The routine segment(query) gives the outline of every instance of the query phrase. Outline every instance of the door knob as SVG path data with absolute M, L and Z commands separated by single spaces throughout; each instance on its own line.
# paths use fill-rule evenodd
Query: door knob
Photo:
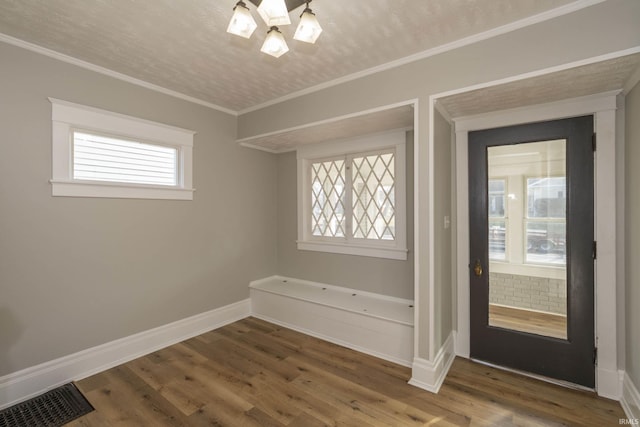
M 480 276 L 483 274 L 483 270 L 480 260 L 476 260 L 476 262 L 474 268 L 474 272 L 476 276 Z

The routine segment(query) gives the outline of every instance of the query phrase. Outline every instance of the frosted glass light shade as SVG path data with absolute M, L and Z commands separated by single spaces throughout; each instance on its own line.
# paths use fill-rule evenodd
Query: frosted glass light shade
M 284 0 L 262 0 L 257 10 L 261 17 L 268 26 L 272 26 L 287 25 L 291 24 L 287 7 Z
M 239 1 L 234 8 L 234 12 L 226 32 L 249 39 L 257 27 L 257 24 L 243 1 Z
M 317 39 L 322 31 L 323 31 L 315 15 L 311 10 L 312 9 L 306 8 L 300 18 L 300 22 L 294 35 L 294 39 L 305 42 L 314 44 Z
M 277 27 L 272 27 L 267 34 L 267 36 L 261 49 L 262 52 L 277 58 L 289 51 L 289 49 L 284 38 L 282 34 Z

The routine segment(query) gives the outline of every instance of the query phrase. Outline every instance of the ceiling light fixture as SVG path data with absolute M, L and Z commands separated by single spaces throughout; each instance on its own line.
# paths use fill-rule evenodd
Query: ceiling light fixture
M 294 39 L 313 44 L 317 39 L 322 31 L 322 29 L 315 15 L 309 7 L 309 3 L 308 1 L 306 7 L 300 17 L 300 22 L 294 35 Z
M 277 26 L 272 26 L 268 32 L 265 40 L 261 49 L 262 52 L 268 54 L 277 58 L 289 51 L 289 49 L 284 38 L 282 34 L 279 30 Z
M 315 15 L 309 7 L 310 0 L 248 0 L 257 7 L 257 11 L 269 28 L 266 38 L 262 46 L 261 51 L 277 58 L 286 53 L 289 49 L 282 33 L 278 27 L 291 24 L 289 16 L 290 12 L 306 3 L 306 7 L 300 16 L 300 22 L 295 32 L 294 39 L 308 43 L 315 43 L 322 31 L 321 27 Z M 246 38 L 250 38 L 257 26 L 248 7 L 243 0 L 239 0 L 234 8 L 234 12 L 226 32 Z
M 288 11 L 287 6 L 284 0 L 262 0 L 258 6 L 257 11 L 264 21 L 266 25 L 270 26 L 285 25 L 291 24 Z
M 258 26 L 245 3 L 241 0 L 240 0 L 233 9 L 234 13 L 227 29 L 227 32 L 246 38 L 250 38 L 250 37 Z

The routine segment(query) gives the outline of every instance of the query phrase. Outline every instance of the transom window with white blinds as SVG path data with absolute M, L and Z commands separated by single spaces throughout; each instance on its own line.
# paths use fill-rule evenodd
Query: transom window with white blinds
M 189 200 L 193 199 L 192 176 L 192 152 L 194 132 L 159 123 L 55 99 L 50 99 L 52 105 L 53 157 L 52 196 L 135 198 Z
M 83 131 L 73 131 L 73 178 L 77 180 L 89 180 L 141 184 L 175 186 L 177 182 L 177 163 L 178 151 L 176 147 L 171 147 L 145 143 L 128 139 L 105 136 Z
M 314 146 L 303 146 L 298 151 L 298 175 L 300 180 L 298 201 L 299 223 L 298 249 L 398 259 L 406 259 L 406 222 L 405 131 L 390 132 L 334 143 L 321 143 Z

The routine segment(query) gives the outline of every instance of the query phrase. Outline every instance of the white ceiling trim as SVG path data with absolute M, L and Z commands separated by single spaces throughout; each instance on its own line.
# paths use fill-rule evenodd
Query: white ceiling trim
M 468 131 L 527 123 L 534 111 L 545 111 L 535 120 L 550 120 L 590 114 L 600 111 L 615 109 L 615 97 L 623 91 L 614 90 L 554 102 L 520 107 L 507 110 L 502 110 L 454 118 L 455 132 Z M 504 121 L 508 114 L 508 121 Z
M 480 89 L 483 89 L 504 84 L 541 76 L 552 73 L 566 70 L 586 65 L 590 65 L 600 62 L 640 53 L 640 46 L 636 46 L 631 48 L 581 60 L 563 64 L 518 75 L 465 87 L 430 95 L 430 99 L 435 100 L 446 97 Z
M 239 143 L 239 145 L 248 148 L 255 149 L 273 154 L 280 154 L 298 151 L 301 147 L 305 147 L 332 142 L 343 142 L 369 135 L 380 133 L 395 131 L 406 132 L 414 130 L 415 126 L 406 126 L 402 127 L 396 127 L 386 128 L 383 130 L 377 130 L 361 134 L 344 136 L 344 135 L 332 136 L 322 140 L 308 144 L 301 144 L 275 149 L 268 148 L 254 143 Z
M 237 116 L 238 112 L 197 98 L 153 84 L 91 63 L 61 53 L 2 33 L 0 33 L 0 41 L 19 47 L 86 69 L 139 86 L 180 99 L 232 115 Z
M 239 145 L 248 148 L 266 152 L 273 154 L 279 154 L 284 152 L 286 151 L 274 150 L 269 148 L 263 147 L 259 145 L 245 142 L 240 142 Z M 295 151 L 295 148 L 292 149 L 288 151 Z
M 38 45 L 5 34 L 0 32 L 0 41 L 38 53 L 68 63 L 167 95 L 232 115 L 236 116 L 254 111 L 292 99 L 360 78 L 394 68 L 475 43 L 532 25 L 577 11 L 607 1 L 605 0 L 578 0 L 571 3 L 468 37 L 430 49 L 393 61 L 323 83 L 238 111 L 231 109 L 142 80 Z
M 366 115 L 405 106 L 416 106 L 419 100 L 416 98 L 399 102 L 356 112 L 332 117 L 327 119 L 311 122 L 296 126 L 247 137 L 238 139 L 235 142 L 246 147 L 258 148 L 252 145 L 249 141 L 255 141 L 263 138 L 285 133 L 302 130 L 313 127 L 330 124 L 342 120 L 355 118 Z M 263 148 L 263 150 L 277 153 L 278 151 L 269 150 Z
M 345 76 L 301 90 L 297 91 L 275 99 L 238 111 L 238 116 L 318 91 L 344 83 L 394 68 L 472 44 L 555 18 L 601 3 L 607 0 L 577 0 L 577 1 L 502 26 L 433 48 L 393 61 Z

